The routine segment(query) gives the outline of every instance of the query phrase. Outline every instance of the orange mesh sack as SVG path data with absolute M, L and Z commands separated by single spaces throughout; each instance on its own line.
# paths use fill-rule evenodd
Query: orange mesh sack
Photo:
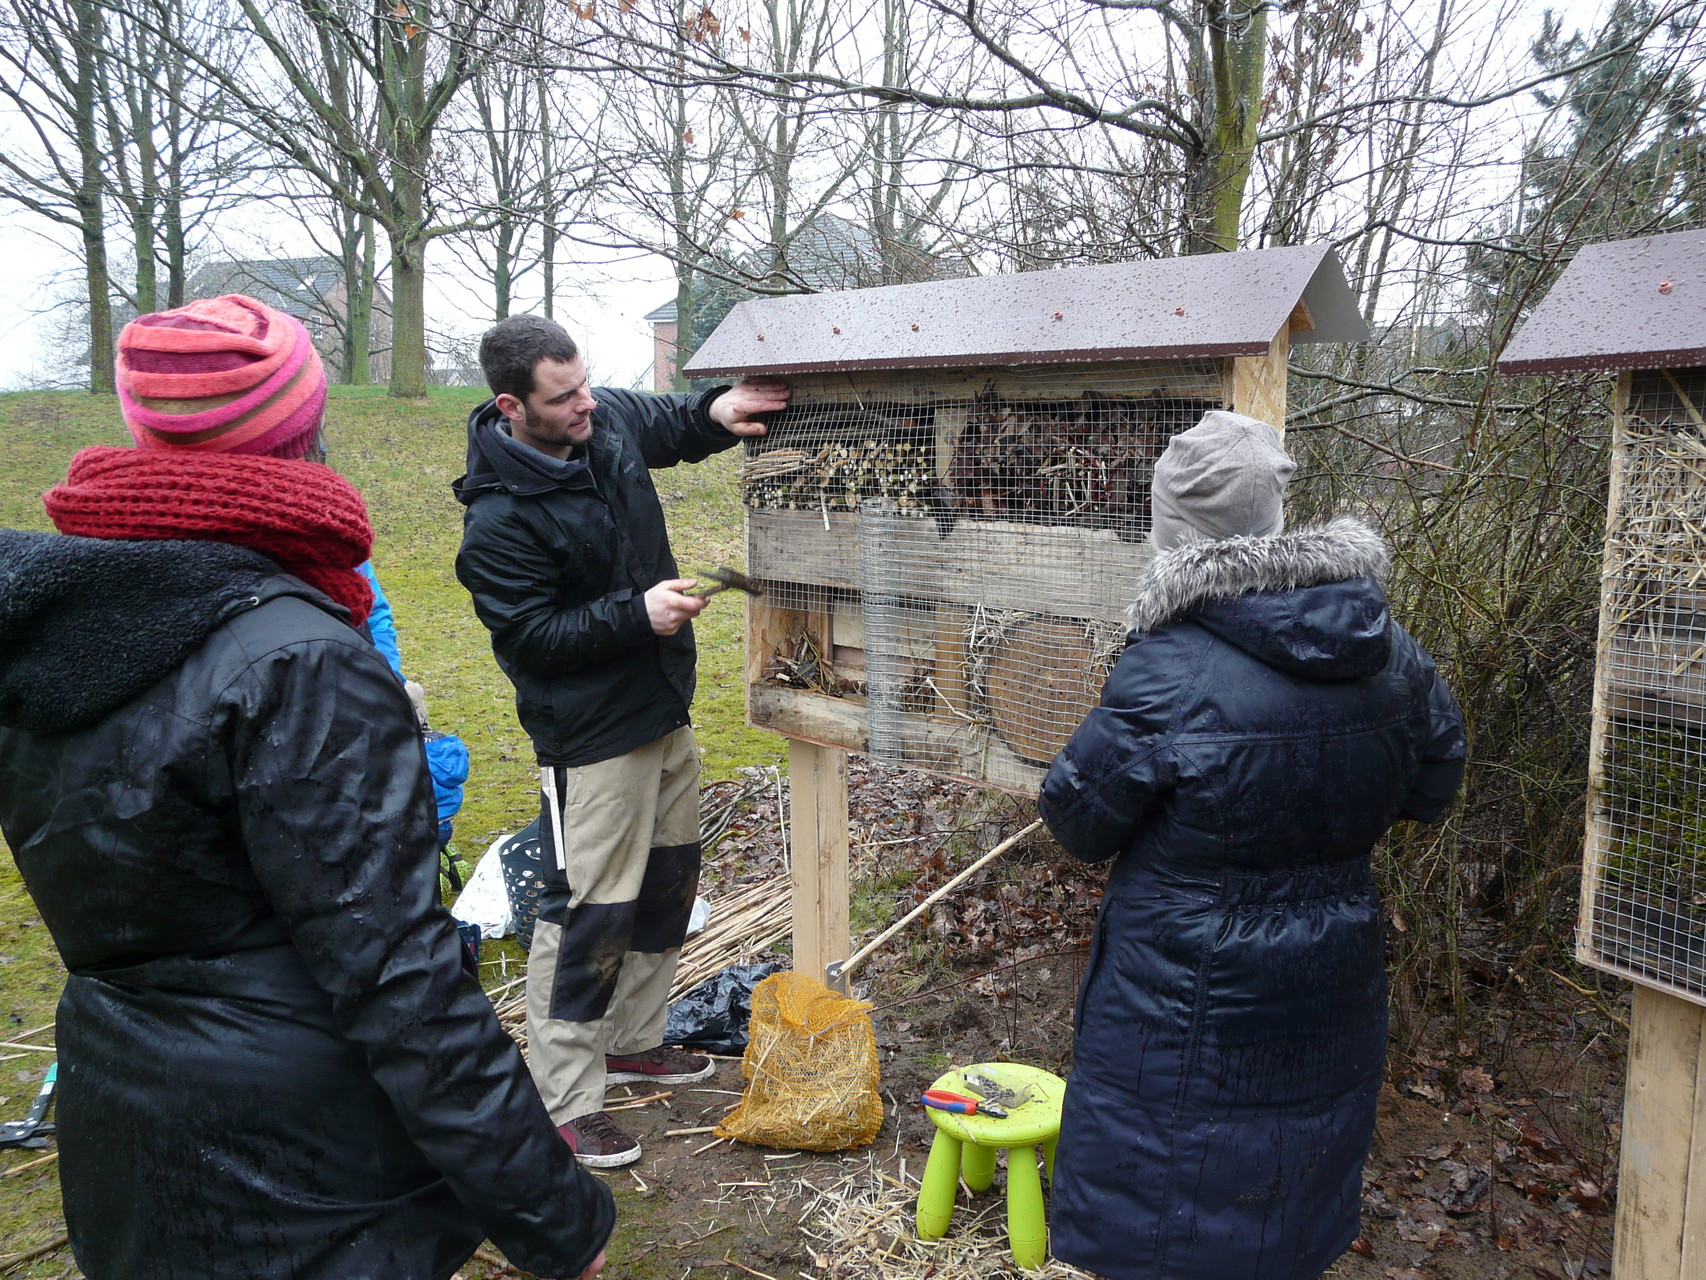
M 770 1147 L 826 1151 L 865 1145 L 875 1138 L 883 1118 L 878 1060 L 869 1004 L 840 995 L 808 975 L 783 971 L 761 980 L 752 994 L 749 1039 L 741 1067 L 747 1086 L 740 1104 L 716 1128 L 717 1136 Z

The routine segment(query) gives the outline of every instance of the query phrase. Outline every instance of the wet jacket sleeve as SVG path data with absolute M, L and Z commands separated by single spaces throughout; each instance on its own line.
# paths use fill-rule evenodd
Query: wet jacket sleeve
M 1406 633 L 1403 638 L 1414 652 L 1417 679 L 1427 688 L 1428 713 L 1424 739 L 1419 750 L 1419 769 L 1415 780 L 1399 812 L 1399 817 L 1427 822 L 1439 821 L 1449 807 L 1464 777 L 1467 750 L 1464 723 L 1458 706 L 1431 659 Z
M 1171 765 L 1167 729 L 1170 717 L 1164 689 L 1149 678 L 1135 646 L 1127 648 L 1105 686 L 1101 705 L 1091 711 L 1050 766 L 1039 795 L 1039 811 L 1049 829 L 1068 854 L 1094 863 L 1113 857 L 1129 847 L 1156 796 L 1171 786 Z
M 741 439 L 715 422 L 707 413 L 711 402 L 730 387 L 720 386 L 689 394 L 647 394 L 611 388 L 599 388 L 595 395 L 613 419 L 622 423 L 638 447 L 648 468 L 665 468 L 684 462 L 696 462 L 738 444 Z
M 317 983 L 329 993 L 339 1030 L 361 1049 L 373 1078 L 390 1098 L 408 1134 L 513 1264 L 540 1277 L 578 1276 L 610 1235 L 615 1213 L 609 1190 L 582 1170 L 555 1131 L 513 1041 L 501 1030 L 489 1000 L 464 968 L 454 923 L 439 903 L 434 807 L 422 747 L 405 694 L 371 650 L 324 639 L 288 645 L 253 661 L 220 699 L 236 794 L 241 837 L 259 882 Z
M 643 593 L 624 588 L 577 606 L 558 603 L 552 586 L 561 575 L 557 559 L 527 525 L 515 508 L 484 499 L 470 507 L 465 518 L 464 537 L 456 559 L 456 575 L 471 595 L 477 615 L 493 636 L 494 648 L 504 660 L 525 673 L 541 677 L 564 675 L 608 660 L 638 645 L 654 642 Z

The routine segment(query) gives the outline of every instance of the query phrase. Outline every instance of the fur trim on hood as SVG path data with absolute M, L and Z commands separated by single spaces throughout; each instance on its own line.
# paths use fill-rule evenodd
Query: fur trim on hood
M 1208 602 L 1229 599 L 1256 592 L 1283 591 L 1363 577 L 1383 579 L 1390 566 L 1390 548 L 1378 533 L 1354 517 L 1340 516 L 1327 523 L 1264 537 L 1240 537 L 1188 544 L 1154 555 L 1139 582 L 1137 596 L 1125 615 L 1132 631 L 1143 634 L 1180 618 Z

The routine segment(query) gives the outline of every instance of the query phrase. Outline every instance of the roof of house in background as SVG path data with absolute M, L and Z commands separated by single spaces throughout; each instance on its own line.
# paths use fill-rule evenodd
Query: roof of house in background
M 325 315 L 324 301 L 342 282 L 342 266 L 336 259 L 325 256 L 260 260 L 234 260 L 208 263 L 197 270 L 189 281 L 188 291 L 193 298 L 209 297 L 232 293 L 246 294 L 269 306 L 302 320 Z
M 1263 355 L 1300 302 L 1307 308 L 1312 327 L 1292 333 L 1293 344 L 1364 341 L 1370 336 L 1336 254 L 1329 246 L 1315 245 L 1216 254 L 751 300 L 738 304 L 683 370 L 693 376 L 896 368 L 961 367 L 1140 359 Z
M 1497 366 L 1508 375 L 1581 370 L 1607 371 L 1684 367 L 1706 364 L 1706 231 L 1688 231 L 1585 246 L 1576 255 L 1503 352 Z
M 642 319 L 647 322 L 658 323 L 669 323 L 678 321 L 678 306 L 676 297 L 671 297 L 670 300 L 647 313 Z

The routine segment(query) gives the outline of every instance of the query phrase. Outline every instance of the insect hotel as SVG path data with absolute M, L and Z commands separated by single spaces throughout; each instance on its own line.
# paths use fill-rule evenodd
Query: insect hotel
M 792 406 L 748 447 L 742 466 L 749 572 L 765 594 L 749 603 L 746 666 L 749 723 L 788 736 L 794 802 L 795 964 L 816 975 L 848 956 L 846 751 L 1033 795 L 1050 761 L 1095 702 L 1125 638 L 1124 612 L 1146 559 L 1151 469 L 1170 438 L 1213 408 L 1231 408 L 1283 428 L 1288 357 L 1293 344 L 1362 341 L 1367 332 L 1333 251 L 1319 245 L 753 300 L 738 305 L 684 368 L 691 377 L 781 375 L 793 384 Z
M 1583 248 L 1507 349 L 1499 367 L 1514 375 L 1597 369 L 1617 373 L 1611 399 L 1612 449 L 1592 726 L 1588 818 L 1577 947 L 1580 961 L 1635 982 L 1613 1271 L 1620 1280 L 1695 1280 L 1706 1273 L 1706 420 L 1706 232 L 1687 232 Z

